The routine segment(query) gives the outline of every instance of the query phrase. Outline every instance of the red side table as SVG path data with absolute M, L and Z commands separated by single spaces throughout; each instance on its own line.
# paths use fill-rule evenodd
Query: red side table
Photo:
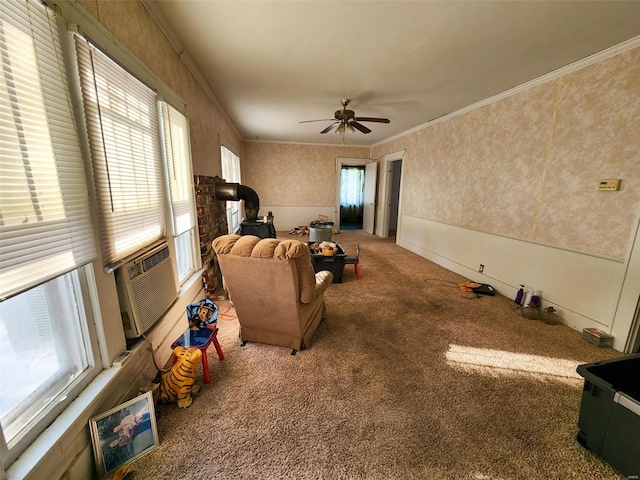
M 186 348 L 193 347 L 200 349 L 202 353 L 202 362 L 204 377 L 204 384 L 210 384 L 210 374 L 207 356 L 206 352 L 208 347 L 213 343 L 220 361 L 224 360 L 224 356 L 217 338 L 218 329 L 217 326 L 214 330 L 203 328 L 197 330 L 190 328 L 185 331 L 171 346 L 172 351 L 179 346 Z M 177 359 L 174 353 L 172 363 L 176 363 Z

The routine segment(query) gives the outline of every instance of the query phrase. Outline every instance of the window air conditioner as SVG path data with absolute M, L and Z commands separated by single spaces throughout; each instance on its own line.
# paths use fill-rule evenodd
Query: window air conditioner
M 116 281 L 122 318 L 126 338 L 136 338 L 147 332 L 169 308 L 177 298 L 177 291 L 174 270 L 167 244 L 163 244 L 147 252 L 122 266 L 116 270 Z

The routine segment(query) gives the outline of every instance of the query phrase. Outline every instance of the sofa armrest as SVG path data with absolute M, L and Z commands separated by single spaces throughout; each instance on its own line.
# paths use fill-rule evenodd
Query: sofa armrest
M 331 285 L 333 278 L 333 273 L 327 270 L 322 270 L 315 274 L 316 281 L 315 292 L 315 296 L 322 295 L 327 289 Z

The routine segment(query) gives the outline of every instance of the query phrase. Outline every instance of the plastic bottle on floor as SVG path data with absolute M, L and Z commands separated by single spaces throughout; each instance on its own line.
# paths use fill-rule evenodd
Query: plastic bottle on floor
M 521 284 L 516 296 L 512 305 L 512 309 L 515 311 L 519 311 L 521 309 L 524 297 L 524 293 L 525 285 Z

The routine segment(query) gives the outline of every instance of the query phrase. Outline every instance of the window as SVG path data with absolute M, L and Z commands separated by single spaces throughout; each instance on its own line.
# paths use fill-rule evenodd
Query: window
M 221 146 L 221 152 L 222 174 L 224 179 L 229 183 L 241 183 L 240 166 L 240 161 L 239 157 L 226 147 Z M 235 233 L 239 228 L 241 220 L 240 213 L 240 201 L 227 201 L 226 209 L 228 225 L 228 233 Z
M 0 305 L 0 418 L 4 438 L 10 450 L 15 446 L 22 450 L 59 414 L 93 377 L 92 372 L 97 374 L 97 347 L 91 343 L 96 334 L 87 327 L 92 323 L 87 321 L 88 310 L 85 305 L 86 281 L 77 269 L 4 301 Z M 11 458 L 17 457 L 17 452 Z
M 2 55 L 2 69 L 0 76 L 0 206 L 0 299 L 4 299 L 87 263 L 95 258 L 95 246 L 88 205 L 88 194 L 79 144 L 71 109 L 55 20 L 47 15 L 47 10 L 36 2 L 4 2 L 0 15 L 0 51 Z
M 161 104 L 166 172 L 169 185 L 173 236 L 176 248 L 179 281 L 181 285 L 194 271 L 196 266 L 195 243 L 194 231 L 195 227 L 193 174 L 192 175 L 188 123 L 188 119 L 175 108 L 163 101 Z
M 165 204 L 164 175 L 161 155 L 156 93 L 114 62 L 97 48 L 79 36 L 75 36 L 83 100 L 94 174 L 103 257 L 106 267 L 114 267 L 118 262 L 165 237 Z
M 178 275 L 180 286 L 184 283 L 194 271 L 196 267 L 196 257 L 194 253 L 194 241 L 195 243 L 194 229 L 190 229 L 174 237 L 175 248 L 176 248 Z
M 96 256 L 83 163 L 72 112 L 56 19 L 41 3 L 26 1 L 4 1 L 0 10 L 0 53 L 2 57 L 0 76 L 0 256 L 0 446 L 2 452 L 2 467 L 6 468 L 53 420 L 98 372 L 97 349 L 88 293 L 85 266 Z
M 65 56 L 60 43 L 60 32 L 66 33 L 66 24 L 39 0 L 0 0 L 0 169 L 0 478 L 4 478 L 6 469 L 34 441 L 98 374 L 101 368 L 95 323 L 100 321 L 90 293 L 95 287 L 91 263 L 97 256 L 86 176 L 65 71 Z M 157 95 L 86 40 L 76 36 L 76 47 L 96 193 L 100 239 L 105 266 L 112 266 L 145 247 L 165 238 L 165 217 L 170 210 L 179 268 L 184 279 L 194 272 L 197 257 L 192 177 L 187 118 L 167 106 L 167 122 L 161 123 Z M 164 169 L 161 133 L 168 135 L 166 172 Z

